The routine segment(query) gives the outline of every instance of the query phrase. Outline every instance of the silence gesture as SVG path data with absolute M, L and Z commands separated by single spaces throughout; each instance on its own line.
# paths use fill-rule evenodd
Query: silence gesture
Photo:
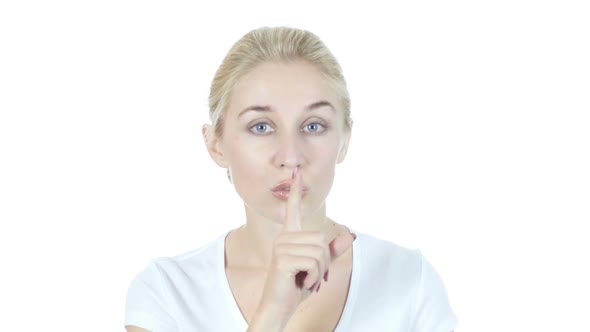
M 328 270 L 331 263 L 350 248 L 354 240 L 353 236 L 348 233 L 337 237 L 329 243 L 322 232 L 311 232 L 302 230 L 300 207 L 302 198 L 302 182 L 301 175 L 297 166 L 294 170 L 288 196 L 285 218 L 282 231 L 274 241 L 271 263 L 267 272 L 267 277 L 262 298 L 256 315 L 264 318 L 265 323 L 269 326 L 277 326 L 284 327 L 301 302 L 305 301 L 309 296 L 319 291 L 321 284 L 328 281 Z

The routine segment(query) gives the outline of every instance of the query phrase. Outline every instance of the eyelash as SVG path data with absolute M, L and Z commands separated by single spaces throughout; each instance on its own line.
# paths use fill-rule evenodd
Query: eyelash
M 305 126 L 306 127 L 310 125 L 319 125 L 325 128 L 321 131 L 316 133 L 310 133 L 310 135 L 317 136 L 322 135 L 329 127 L 329 125 L 320 121 L 316 121 L 310 123 Z M 256 127 L 256 126 L 263 125 L 270 125 L 266 122 L 259 122 L 250 127 L 249 129 L 254 135 L 261 136 L 266 136 L 270 134 L 271 133 L 263 133 L 261 134 L 257 133 L 252 129 Z

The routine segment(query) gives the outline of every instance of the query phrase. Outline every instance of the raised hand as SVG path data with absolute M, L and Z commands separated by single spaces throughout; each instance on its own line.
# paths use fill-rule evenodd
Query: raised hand
M 261 302 L 258 308 L 257 315 L 264 316 L 267 323 L 270 316 L 274 319 L 273 326 L 284 326 L 288 321 L 301 302 L 305 301 L 309 296 L 319 291 L 322 281 L 327 282 L 328 278 L 328 270 L 331 263 L 350 248 L 354 239 L 350 234 L 340 235 L 329 243 L 322 232 L 310 232 L 302 230 L 300 208 L 302 197 L 302 180 L 297 167 L 293 173 L 286 209 L 286 215 L 282 230 L 273 243 L 273 251 Z

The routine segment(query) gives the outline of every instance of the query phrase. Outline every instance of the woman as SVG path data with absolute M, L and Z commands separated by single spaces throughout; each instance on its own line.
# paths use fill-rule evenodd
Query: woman
M 325 201 L 333 182 L 336 165 L 345 159 L 351 135 L 350 101 L 339 63 L 316 35 L 304 30 L 281 27 L 257 29 L 245 35 L 230 50 L 213 79 L 209 100 L 212 124 L 203 126 L 203 136 L 210 156 L 220 167 L 227 168 L 229 177 L 246 206 L 246 224 L 226 233 L 210 244 L 176 257 L 156 259 L 132 281 L 128 292 L 125 324 L 128 331 L 439 331 L 449 332 L 455 327 L 456 319 L 448 303 L 445 288 L 434 269 L 417 250 L 409 250 L 364 234 L 355 235 L 346 227 L 326 217 Z

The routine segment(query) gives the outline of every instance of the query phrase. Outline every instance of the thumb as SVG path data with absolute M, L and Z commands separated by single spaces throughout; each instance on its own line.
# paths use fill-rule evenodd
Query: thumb
M 330 242 L 329 246 L 330 250 L 330 253 L 332 261 L 336 259 L 340 256 L 350 248 L 351 248 L 353 243 L 356 239 L 356 235 L 348 233 L 344 234 L 338 236 Z

